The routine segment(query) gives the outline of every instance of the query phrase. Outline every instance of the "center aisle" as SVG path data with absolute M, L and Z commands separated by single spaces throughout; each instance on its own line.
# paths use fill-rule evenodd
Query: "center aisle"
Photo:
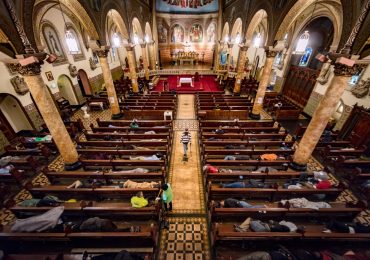
M 192 259 L 197 260 L 210 259 L 208 237 L 206 214 L 204 199 L 204 192 L 202 180 L 198 141 L 198 121 L 195 114 L 195 96 L 188 94 L 179 94 L 178 99 L 177 119 L 174 122 L 174 138 L 171 165 L 168 180 L 172 187 L 174 195 L 173 204 L 173 212 L 167 219 L 170 223 L 169 230 L 162 230 L 159 259 Z M 189 129 L 192 139 L 192 143 L 189 147 L 188 156 L 188 162 L 183 162 L 183 147 L 180 141 L 181 136 L 186 127 Z

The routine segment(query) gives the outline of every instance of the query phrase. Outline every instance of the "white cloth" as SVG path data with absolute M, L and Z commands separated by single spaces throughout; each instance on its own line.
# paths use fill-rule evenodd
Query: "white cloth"
M 183 84 L 190 84 L 191 86 L 192 87 L 193 87 L 192 80 L 191 78 L 180 78 L 179 82 L 180 86 Z
M 280 221 L 279 224 L 282 225 L 287 226 L 290 230 L 290 232 L 296 232 L 297 230 L 297 226 L 293 223 L 288 221 L 282 220 L 284 221 Z
M 293 199 L 285 200 L 281 200 L 281 202 L 284 206 L 288 201 L 292 208 L 306 208 L 313 209 L 317 210 L 321 208 L 331 208 L 331 205 L 325 202 L 316 202 L 310 201 L 305 198 L 295 198 Z
M 24 219 L 17 219 L 14 225 L 12 226 L 11 231 L 14 232 L 41 232 L 47 230 L 49 230 L 53 228 L 59 223 L 60 217 L 64 211 L 64 206 L 59 206 L 54 208 L 53 208 L 43 214 Z

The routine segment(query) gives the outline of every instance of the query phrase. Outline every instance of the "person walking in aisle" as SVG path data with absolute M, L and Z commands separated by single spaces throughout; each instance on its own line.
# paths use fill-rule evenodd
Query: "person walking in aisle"
M 191 143 L 191 136 L 187 128 L 186 128 L 181 137 L 180 141 L 183 145 L 184 153 L 184 158 L 188 157 L 187 156 L 188 144 Z

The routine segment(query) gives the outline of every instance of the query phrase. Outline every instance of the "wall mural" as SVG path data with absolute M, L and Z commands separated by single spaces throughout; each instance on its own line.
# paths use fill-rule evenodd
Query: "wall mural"
M 199 54 L 198 62 L 201 64 L 212 64 L 214 53 L 215 44 L 217 40 L 217 14 L 200 14 L 195 17 L 191 15 L 177 15 L 175 20 L 171 14 L 158 14 L 157 17 L 158 39 L 161 60 L 161 64 L 165 66 L 172 64 L 172 65 L 176 64 L 176 58 L 180 52 L 190 53 L 195 52 Z
M 203 41 L 203 30 L 200 24 L 195 24 L 190 28 L 189 35 L 189 41 L 194 43 L 198 43 Z
M 172 29 L 171 34 L 171 42 L 174 43 L 180 43 L 184 42 L 184 31 L 183 27 L 177 24 L 175 24 Z
M 63 63 L 67 61 L 67 59 L 60 41 L 58 35 L 56 31 L 53 27 L 48 24 L 44 24 L 42 32 L 45 40 L 49 51 L 49 53 L 55 54 L 57 56 L 57 60 L 53 64 Z
M 218 10 L 218 0 L 159 0 L 157 1 L 156 2 L 156 8 L 158 12 L 171 13 L 206 13 L 217 12 Z
M 162 23 L 159 23 L 158 26 L 158 39 L 159 43 L 165 44 L 166 42 L 167 44 L 167 36 L 168 32 L 167 27 L 166 29 Z
M 207 42 L 210 43 L 215 43 L 216 37 L 216 25 L 213 21 L 208 27 L 207 32 Z

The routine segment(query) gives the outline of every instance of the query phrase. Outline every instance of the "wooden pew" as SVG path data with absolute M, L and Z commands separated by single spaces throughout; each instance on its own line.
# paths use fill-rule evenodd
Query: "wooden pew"
M 121 169 L 125 169 L 126 167 L 135 168 L 143 167 L 144 168 L 151 166 L 153 167 L 160 168 L 165 167 L 166 171 L 168 165 L 167 165 L 165 160 L 147 161 L 149 160 L 125 160 L 121 159 L 101 160 L 87 159 L 80 157 L 79 160 L 82 163 L 84 170 L 93 169 L 105 169 L 105 168 L 117 170 Z
M 325 194 L 327 199 L 336 199 L 344 189 L 347 186 L 342 182 L 338 187 L 326 189 L 303 188 L 301 189 L 286 189 L 281 187 L 273 188 L 223 188 L 213 184 L 209 182 L 208 187 L 208 199 L 219 199 L 231 197 L 259 198 L 266 198 L 272 201 L 276 201 L 277 199 L 286 198 L 303 197 L 318 194 Z
M 281 140 L 285 140 L 288 134 L 284 133 L 269 133 L 259 134 L 239 133 L 235 133 L 217 134 L 210 132 L 203 132 L 202 134 L 202 138 L 207 139 L 211 138 L 222 139 L 233 139 L 238 140 L 255 139 L 260 140 L 264 139 Z
M 170 120 L 138 120 L 139 128 L 142 127 L 147 127 L 164 126 L 168 126 L 172 127 L 172 121 Z M 102 121 L 98 118 L 96 121 L 99 127 L 108 127 L 109 125 L 118 126 L 128 126 L 131 124 L 132 120 L 116 120 L 106 121 Z
M 166 174 L 164 167 L 160 168 L 146 167 L 150 172 L 141 174 L 135 173 L 123 173 L 120 171 L 60 171 L 62 172 L 49 171 L 46 166 L 42 172 L 47 176 L 49 180 L 53 183 L 63 180 L 87 179 L 91 179 L 104 180 L 107 182 L 111 180 L 124 180 L 128 179 L 135 180 L 139 179 L 144 180 L 157 180 L 164 181 Z
M 200 120 L 200 127 L 214 127 L 215 129 L 219 126 L 225 126 L 236 127 L 234 126 L 243 127 L 273 127 L 275 123 L 275 121 L 271 120 L 238 120 L 240 121 L 236 122 L 233 120 Z

